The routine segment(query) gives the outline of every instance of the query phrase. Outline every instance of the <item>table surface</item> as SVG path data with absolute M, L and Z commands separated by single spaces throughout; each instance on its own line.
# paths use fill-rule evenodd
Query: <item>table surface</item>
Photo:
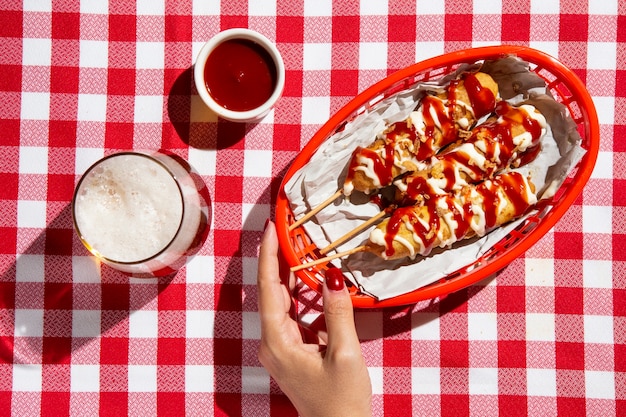
M 0 318 L 0 410 L 15 415 L 295 415 L 295 411 L 256 359 L 260 336 L 255 289 L 258 244 L 266 218 L 273 216 L 275 199 L 282 176 L 298 152 L 328 118 L 361 91 L 392 72 L 429 57 L 464 48 L 505 43 L 527 45 L 557 57 L 584 81 L 597 107 L 601 129 L 600 150 L 596 168 L 581 195 L 554 228 L 533 247 L 495 276 L 443 299 L 402 308 L 356 312 L 357 327 L 373 384 L 374 415 L 568 415 L 624 415 L 626 411 L 626 145 L 626 4 L 618 1 L 425 1 L 198 1 L 78 2 L 25 0 L 0 4 Z M 70 202 L 75 183 L 88 166 L 101 157 L 119 150 L 164 148 L 188 160 L 203 177 L 211 197 L 212 223 L 208 238 L 194 259 L 172 277 L 146 280 L 127 277 L 97 263 L 83 247 L 72 228 Z M 271 114 L 258 124 L 236 124 L 216 119 L 202 104 L 193 85 L 192 66 L 202 44 L 218 31 L 232 27 L 248 27 L 264 33 L 282 51 L 286 68 L 285 93 Z M 301 311 L 306 322 L 319 313 L 319 299 L 303 288 Z

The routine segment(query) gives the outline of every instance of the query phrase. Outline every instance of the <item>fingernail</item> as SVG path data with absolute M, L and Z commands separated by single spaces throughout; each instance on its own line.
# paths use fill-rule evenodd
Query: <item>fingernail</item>
M 330 268 L 326 271 L 325 278 L 325 282 L 327 286 L 330 290 L 339 291 L 343 290 L 344 286 L 344 278 L 343 274 L 339 268 Z
M 268 217 L 265 222 L 263 230 L 265 231 L 266 230 L 268 225 L 270 221 L 270 220 Z

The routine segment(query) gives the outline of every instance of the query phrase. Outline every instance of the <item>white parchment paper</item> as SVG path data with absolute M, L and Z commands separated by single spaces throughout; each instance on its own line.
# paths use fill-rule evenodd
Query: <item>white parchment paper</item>
M 328 138 L 318 149 L 307 164 L 298 171 L 285 185 L 285 191 L 297 219 L 342 188 L 351 155 L 357 146 L 367 147 L 387 125 L 405 119 L 414 108 L 425 91 L 445 85 L 448 77 L 439 81 L 420 84 L 384 100 L 346 125 L 344 130 Z M 536 106 L 546 117 L 549 126 L 542 142 L 542 151 L 533 162 L 517 170 L 530 176 L 538 191 L 538 198 L 550 198 L 584 154 L 576 126 L 567 113 L 567 109 L 550 97 L 543 80 L 530 70 L 527 63 L 514 57 L 508 57 L 500 60 L 477 63 L 498 82 L 501 97 L 512 103 L 527 102 Z M 504 237 L 524 219 L 522 219 L 495 230 L 483 237 L 459 242 L 445 250 L 433 250 L 429 256 L 388 261 L 364 251 L 339 260 L 332 263 L 341 268 L 349 279 L 363 291 L 381 300 L 409 292 L 438 280 L 471 263 Z M 321 249 L 378 213 L 381 209 L 361 193 L 355 191 L 349 199 L 341 197 L 303 225 L 312 241 Z M 370 228 L 336 249 L 342 251 L 361 245 L 368 240 Z

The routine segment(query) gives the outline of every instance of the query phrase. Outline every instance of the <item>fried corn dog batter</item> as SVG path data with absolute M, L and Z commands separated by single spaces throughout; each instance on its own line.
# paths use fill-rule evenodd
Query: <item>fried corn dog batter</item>
M 368 194 L 391 183 L 396 177 L 406 172 L 411 172 L 423 167 L 423 161 L 430 158 L 446 146 L 467 135 L 469 130 L 476 121 L 494 110 L 498 97 L 498 86 L 488 74 L 479 72 L 466 74 L 450 83 L 442 94 L 424 96 L 419 105 L 405 120 L 392 124 L 367 148 L 358 147 L 353 154 L 344 186 L 344 195 L 350 195 L 354 189 Z
M 396 209 L 391 216 L 379 224 L 370 234 L 367 250 L 387 259 L 397 259 L 407 257 L 413 259 L 418 255 L 427 255 L 436 247 L 445 248 L 460 240 L 484 235 L 491 230 L 519 217 L 537 202 L 534 186 L 526 177 L 516 172 L 508 172 L 475 185 L 468 185 L 453 194 L 438 195 L 427 200 L 424 204 Z

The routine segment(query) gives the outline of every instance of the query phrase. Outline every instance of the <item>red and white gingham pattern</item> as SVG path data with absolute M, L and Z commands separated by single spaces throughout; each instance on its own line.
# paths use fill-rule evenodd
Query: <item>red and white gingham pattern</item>
M 601 148 L 596 170 L 580 198 L 546 237 L 495 277 L 439 301 L 425 302 L 409 308 L 356 312 L 357 326 L 373 382 L 375 415 L 614 415 L 626 414 L 626 150 L 626 5 L 617 1 L 398 1 L 200 1 L 77 2 L 27 0 L 0 4 L 0 396 L 0 413 L 16 415 L 296 415 L 294 410 L 256 359 L 259 335 L 255 287 L 257 247 L 265 219 L 271 215 L 280 180 L 288 164 L 322 123 L 356 94 L 393 71 L 419 60 L 461 48 L 503 43 L 528 45 L 553 54 L 576 72 L 586 84 L 597 106 L 601 125 Z M 95 263 L 73 233 L 69 206 L 76 179 L 91 163 L 107 153 L 132 148 L 165 148 L 190 161 L 206 182 L 212 201 L 212 229 L 197 258 L 172 278 L 156 280 L 131 279 Z M 257 125 L 239 125 L 215 119 L 202 105 L 193 87 L 192 65 L 202 43 L 218 31 L 231 27 L 250 27 L 274 40 L 284 56 L 287 73 L 284 95 L 271 115 Z M 302 287 L 300 308 L 305 320 L 319 314 L 319 297 Z

